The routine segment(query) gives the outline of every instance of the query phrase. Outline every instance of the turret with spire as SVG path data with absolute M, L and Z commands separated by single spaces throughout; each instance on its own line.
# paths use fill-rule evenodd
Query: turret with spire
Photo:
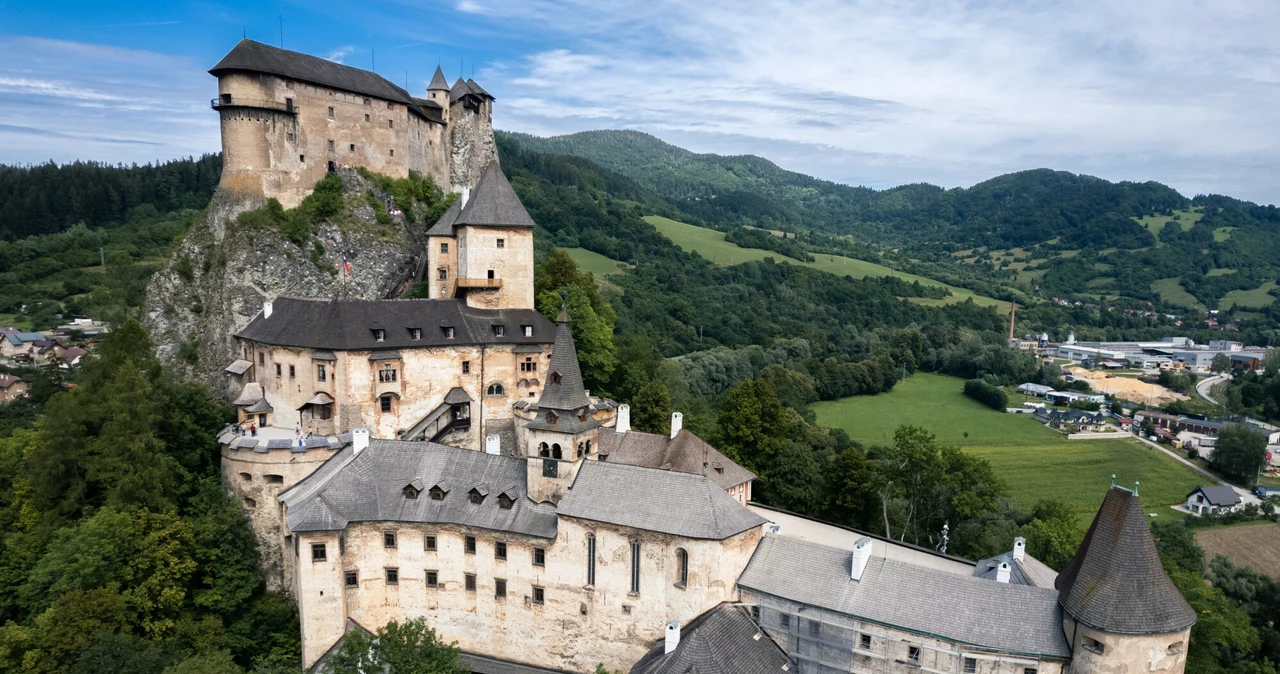
M 430 100 L 439 104 L 444 111 L 446 120 L 450 104 L 450 87 L 445 77 L 441 67 L 438 65 L 428 86 L 428 95 Z

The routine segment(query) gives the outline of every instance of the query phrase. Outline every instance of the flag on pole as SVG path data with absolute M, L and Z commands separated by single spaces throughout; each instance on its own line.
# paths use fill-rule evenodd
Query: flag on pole
M 343 270 L 345 274 L 350 278 L 352 274 L 351 266 L 346 256 L 344 254 L 343 261 Z

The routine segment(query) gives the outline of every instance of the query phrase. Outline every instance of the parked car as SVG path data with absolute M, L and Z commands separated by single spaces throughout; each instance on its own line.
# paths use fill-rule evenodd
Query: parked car
M 1259 498 L 1264 500 L 1273 496 L 1280 496 L 1280 487 L 1255 486 L 1252 493 Z

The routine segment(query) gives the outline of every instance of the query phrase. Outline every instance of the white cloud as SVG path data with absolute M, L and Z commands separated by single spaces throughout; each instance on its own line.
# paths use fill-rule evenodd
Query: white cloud
M 341 46 L 331 51 L 324 58 L 327 60 L 340 64 L 344 63 L 344 59 L 355 51 L 354 46 Z

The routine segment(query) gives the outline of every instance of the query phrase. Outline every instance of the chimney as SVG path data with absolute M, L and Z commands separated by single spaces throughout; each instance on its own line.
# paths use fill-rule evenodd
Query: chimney
M 460 210 L 466 207 L 470 194 L 470 187 L 466 187 L 464 186 L 461 191 L 459 202 L 459 208 Z
M 619 406 L 616 417 L 615 432 L 618 434 L 624 434 L 630 431 L 630 413 L 631 409 L 629 405 L 624 404 Z
M 857 540 L 854 547 L 850 575 L 852 580 L 860 580 L 872 554 L 872 539 L 864 536 Z
M 671 423 L 670 438 L 674 439 L 682 428 L 682 423 L 683 415 L 679 412 L 672 412 Z
M 1014 561 L 1023 561 L 1025 556 L 1026 540 L 1024 537 L 1016 537 L 1014 541 L 1013 554 Z
M 264 301 L 262 311 L 264 318 L 270 318 L 273 312 L 273 302 L 269 300 L 268 301 Z
M 370 442 L 370 431 L 366 428 L 357 428 L 352 430 L 352 442 L 355 456 L 357 455 L 368 447 Z
M 673 620 L 666 623 L 665 632 L 665 637 L 664 654 L 670 654 L 678 647 L 680 640 L 680 626 L 678 622 Z
M 1002 562 L 998 565 L 996 580 L 997 582 L 1006 584 L 1010 582 L 1011 568 L 1008 562 Z

